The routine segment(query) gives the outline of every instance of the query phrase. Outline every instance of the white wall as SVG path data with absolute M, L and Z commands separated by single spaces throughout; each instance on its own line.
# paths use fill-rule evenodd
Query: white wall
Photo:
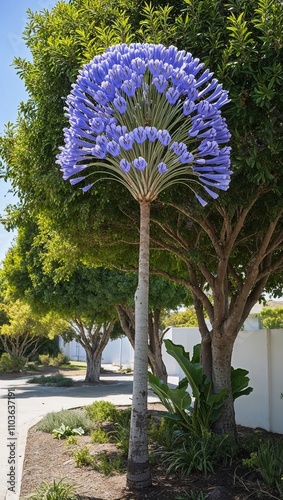
M 241 425 L 253 428 L 262 428 L 274 432 L 283 434 L 283 399 L 281 395 L 283 391 L 283 330 L 265 330 L 245 330 L 240 332 L 235 342 L 232 359 L 232 367 L 237 368 L 243 368 L 249 371 L 250 385 L 254 390 L 247 396 L 243 396 L 235 400 L 235 408 L 236 422 Z M 165 336 L 171 339 L 175 344 L 183 344 L 186 350 L 192 354 L 194 345 L 200 342 L 200 334 L 196 328 L 171 328 Z M 183 374 L 175 360 L 164 351 L 164 359 L 169 376 L 173 376 L 176 384 L 181 380 Z
M 273 432 L 283 433 L 283 332 L 281 328 L 276 330 L 271 330 L 271 338 L 272 340 L 270 348 L 270 422 L 270 426 Z
M 126 336 L 115 340 L 110 340 L 103 351 L 102 358 L 102 364 L 111 364 L 126 367 L 133 367 L 133 363 L 134 355 L 133 350 Z M 79 361 L 86 361 L 86 355 L 85 351 L 81 345 L 75 339 L 65 344 L 60 338 L 60 347 L 70 360 Z
M 253 389 L 250 395 L 238 398 L 235 402 L 235 408 L 236 420 L 238 424 L 253 428 L 259 427 L 274 432 L 283 434 L 283 399 L 281 395 L 283 391 L 283 330 L 246 330 L 240 331 L 235 343 L 232 359 L 232 367 L 237 368 L 244 368 L 249 371 L 250 385 Z M 128 367 L 133 367 L 134 354 L 127 337 L 113 341 L 110 341 L 103 352 L 102 363 Z M 165 338 L 171 339 L 174 343 L 183 345 L 186 351 L 192 354 L 194 345 L 200 342 L 200 334 L 197 328 L 171 328 L 166 334 Z M 164 346 L 162 352 L 171 384 L 176 384 L 185 376 L 174 358 L 167 354 Z M 74 341 L 64 346 L 64 351 L 69 358 L 75 360 L 85 360 L 85 353 L 82 347 Z
M 102 363 L 107 364 L 111 364 L 123 367 L 133 367 L 134 353 L 133 349 L 127 337 L 122 337 L 115 340 L 110 340 L 106 346 L 103 352 L 102 359 Z
M 267 330 L 261 330 L 251 331 L 241 331 L 238 335 L 234 347 L 232 359 L 232 366 L 235 368 L 244 368 L 249 371 L 250 385 L 254 390 L 249 395 L 238 398 L 235 402 L 235 413 L 237 423 L 245 426 L 254 428 L 259 427 L 270 431 L 270 416 L 269 393 L 270 380 L 269 375 L 269 336 Z

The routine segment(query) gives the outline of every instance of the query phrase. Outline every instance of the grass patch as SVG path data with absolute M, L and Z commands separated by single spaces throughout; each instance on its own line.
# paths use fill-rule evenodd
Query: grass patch
M 63 375 L 59 373 L 55 373 L 57 374 L 47 376 L 45 375 L 37 376 L 30 378 L 32 379 L 27 380 L 27 383 L 33 383 L 47 386 L 64 387 L 72 386 L 74 381 L 70 378 L 68 378 Z
M 65 370 L 68 371 L 72 371 L 76 370 L 77 371 L 85 371 L 86 369 L 86 362 L 71 361 L 70 360 L 68 364 L 63 364 L 60 368 Z
M 59 428 L 63 424 L 71 428 L 72 429 L 81 427 L 84 430 L 85 434 L 89 434 L 93 426 L 87 414 L 84 410 L 62 410 L 58 412 L 51 412 L 45 415 L 45 416 L 37 425 L 37 429 L 48 433 L 52 433 L 54 429 Z
M 48 500 L 46 499 L 55 500 L 75 500 L 75 495 L 74 488 L 72 485 L 63 482 L 63 478 L 57 482 L 54 479 L 53 483 L 44 482 L 36 489 L 35 493 L 28 497 L 29 500 Z

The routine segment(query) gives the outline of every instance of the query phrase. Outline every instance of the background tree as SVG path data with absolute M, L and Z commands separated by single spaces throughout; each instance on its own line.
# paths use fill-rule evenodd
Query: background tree
M 0 338 L 4 347 L 5 352 L 13 356 L 19 357 L 24 357 L 28 360 L 36 354 L 40 344 L 44 344 L 44 339 L 53 338 L 66 330 L 66 323 L 60 320 L 56 319 L 51 315 L 39 318 L 32 311 L 29 305 L 18 300 L 0 304 L 0 312 L 5 314 L 6 320 L 0 327 Z
M 195 310 L 193 307 L 189 307 L 184 310 L 176 311 L 174 311 L 168 314 L 164 317 L 163 322 L 167 327 L 171 326 L 176 327 L 196 327 L 198 326 L 198 322 Z
M 23 298 L 27 301 L 36 313 L 46 314 L 51 313 L 57 315 L 67 323 L 74 337 L 82 346 L 86 352 L 87 365 L 85 381 L 96 383 L 99 379 L 102 353 L 109 339 L 115 324 L 118 320 L 114 306 L 116 280 L 112 279 L 112 297 L 109 291 L 105 292 L 111 281 L 111 272 L 100 268 L 87 267 L 80 263 L 69 265 L 67 270 L 65 263 L 55 258 L 43 260 L 47 253 L 44 245 L 44 241 L 39 234 L 35 237 L 36 224 L 32 223 L 25 231 L 19 230 L 18 245 L 8 251 L 3 267 L 3 272 L 10 288 L 10 295 Z
M 190 299 L 187 295 L 185 288 L 169 281 L 156 276 L 151 276 L 149 287 L 149 303 L 148 326 L 148 361 L 153 374 L 165 382 L 167 381 L 167 370 L 162 358 L 162 346 L 164 336 L 168 329 L 165 327 L 163 317 L 165 310 L 176 308 L 188 303 Z M 133 301 L 129 300 L 126 302 L 121 302 L 115 305 L 120 321 L 121 326 L 134 349 L 135 344 L 135 318 Z M 134 296 L 134 288 L 130 288 L 128 278 L 127 281 L 127 289 L 130 298 Z
M 234 173 L 230 190 L 211 206 L 200 211 L 187 192 L 180 189 L 166 193 L 152 207 L 151 216 L 152 254 L 152 269 L 187 286 L 192 292 L 202 339 L 202 360 L 207 375 L 212 377 L 215 392 L 230 385 L 231 354 L 236 336 L 254 304 L 265 290 L 272 291 L 276 286 L 283 266 L 282 251 L 282 133 L 283 99 L 281 90 L 283 74 L 282 61 L 282 3 L 275 0 L 250 0 L 223 2 L 216 0 L 188 0 L 178 3 L 179 15 L 165 14 L 165 7 L 140 8 L 136 21 L 142 25 L 143 35 L 129 27 L 128 33 L 137 34 L 135 40 L 158 41 L 184 48 L 203 60 L 230 92 L 231 103 L 226 111 L 227 122 L 232 136 L 232 169 Z M 44 208 L 53 211 L 53 221 L 72 238 L 78 234 L 81 247 L 90 255 L 97 243 L 95 255 L 121 267 L 126 261 L 131 268 L 135 258 L 138 222 L 134 206 L 121 190 L 120 199 L 108 184 L 104 183 L 104 189 L 83 195 L 62 184 L 54 163 L 57 146 L 62 142 L 61 127 L 64 121 L 62 95 L 67 96 L 70 90 L 70 68 L 74 68 L 74 76 L 80 64 L 73 54 L 85 53 L 79 44 L 74 30 L 76 11 L 68 5 L 68 16 L 64 6 L 52 10 L 52 15 L 40 14 L 26 32 L 27 41 L 32 50 L 33 61 L 27 64 L 19 63 L 18 68 L 29 89 L 31 99 L 28 105 L 20 108 L 20 119 L 16 129 L 10 126 L 1 144 L 2 155 L 7 165 L 7 173 L 24 202 L 20 210 L 14 212 L 14 220 L 19 224 L 27 212 L 32 213 Z M 228 398 L 216 428 L 218 432 L 235 431 L 233 402 Z M 88 8 L 82 4 L 81 18 L 85 29 L 93 20 L 92 16 L 82 14 Z M 55 32 L 59 42 L 51 47 L 46 43 L 46 38 Z M 205 310 L 212 326 L 209 330 L 204 321 Z M 118 223 L 113 222 L 118 212 L 120 216 Z M 108 252 L 104 244 L 112 242 Z M 105 48 L 102 35 L 100 46 Z M 66 50 L 66 43 L 73 49 Z M 283 288 L 279 285 L 277 293 Z
M 270 329 L 275 329 L 282 328 L 283 326 L 283 307 L 264 307 L 261 311 L 259 315 L 263 326 L 263 328 Z
M 100 354 L 105 346 L 111 332 L 102 336 L 103 325 L 107 330 L 113 327 L 112 322 L 107 326 L 110 319 L 119 317 L 122 329 L 134 348 L 135 331 L 134 308 L 134 295 L 137 285 L 137 273 L 127 273 L 115 270 L 108 270 L 83 264 L 76 249 L 50 228 L 47 220 L 39 217 L 37 225 L 33 222 L 19 229 L 16 245 L 9 251 L 3 264 L 3 272 L 9 285 L 12 297 L 27 300 L 36 311 L 55 311 L 67 320 L 73 332 L 73 336 L 93 358 L 98 360 L 88 363 L 87 377 L 90 381 L 88 372 L 92 365 L 96 373 L 95 379 L 99 375 L 100 357 L 95 355 L 96 349 Z M 158 277 L 153 277 L 150 286 L 149 338 L 148 353 L 149 363 L 154 374 L 165 380 L 167 376 L 161 353 L 163 332 L 160 323 L 160 313 L 166 308 L 180 306 L 188 301 L 186 290 L 181 286 Z M 113 335 L 119 331 L 118 325 L 114 325 Z

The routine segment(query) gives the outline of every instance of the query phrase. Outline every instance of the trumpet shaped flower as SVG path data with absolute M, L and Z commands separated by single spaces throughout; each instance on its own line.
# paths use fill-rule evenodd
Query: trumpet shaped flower
M 219 109 L 229 101 L 227 93 L 208 69 L 188 52 L 180 51 L 174 46 L 166 47 L 162 45 L 134 43 L 130 45 L 123 44 L 111 47 L 83 67 L 66 101 L 66 109 L 70 126 L 64 132 L 64 145 L 57 157 L 64 179 L 69 179 L 72 184 L 84 183 L 83 191 L 87 191 L 97 180 L 91 178 L 102 169 L 111 177 L 122 183 L 138 201 L 153 201 L 164 189 L 177 182 L 185 183 L 193 190 L 200 203 L 206 205 L 207 197 L 217 198 L 219 191 L 228 189 L 231 175 L 230 164 L 230 148 L 226 145 L 230 138 L 226 122 Z M 209 190 L 206 185 L 209 165 Z

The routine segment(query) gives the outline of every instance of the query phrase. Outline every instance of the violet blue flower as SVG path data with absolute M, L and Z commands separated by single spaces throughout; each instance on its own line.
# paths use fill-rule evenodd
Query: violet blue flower
M 66 116 L 70 126 L 64 129 L 64 146 L 60 148 L 56 161 L 61 167 L 63 178 L 74 184 L 86 182 L 82 172 L 93 175 L 102 168 L 116 171 L 115 178 L 120 180 L 134 195 L 138 199 L 154 200 L 162 190 L 179 179 L 186 183 L 184 179 L 188 176 L 188 187 L 193 179 L 193 189 L 200 203 L 206 205 L 205 197 L 217 198 L 219 190 L 227 190 L 232 174 L 230 167 L 230 148 L 226 146 L 231 136 L 226 121 L 221 114 L 221 108 L 229 101 L 228 94 L 199 59 L 184 50 L 180 51 L 174 46 L 166 47 L 162 44 L 134 43 L 128 45 L 124 43 L 109 48 L 102 54 L 96 56 L 79 71 L 78 77 L 66 101 Z M 81 188 L 85 193 L 95 183 L 89 183 Z M 148 175 L 140 175 L 146 169 L 150 170 Z
M 134 167 L 141 171 L 143 171 L 147 165 L 147 163 L 145 159 L 140 156 L 139 158 L 133 160 L 133 162 L 132 162 Z
M 158 130 L 157 135 L 157 137 L 163 146 L 168 146 L 171 140 L 171 137 L 168 131 L 166 130 Z
M 138 144 L 141 144 L 146 140 L 147 136 L 146 131 L 143 126 L 142 128 L 141 126 L 134 129 L 131 134 L 134 139 Z
M 131 166 L 130 161 L 129 163 L 126 159 L 122 159 L 120 162 L 120 166 L 125 173 L 128 173 L 130 170 Z
M 116 109 L 122 114 L 126 112 L 127 106 L 126 100 L 121 96 L 119 96 L 113 100 L 113 103 Z
M 120 137 L 119 139 L 119 143 L 121 147 L 125 150 L 131 150 L 132 148 L 133 142 L 134 142 L 132 137 L 130 134 L 126 133 L 125 135 Z
M 159 173 L 162 174 L 166 172 L 167 171 L 167 167 L 165 163 L 164 162 L 160 162 L 157 166 Z

